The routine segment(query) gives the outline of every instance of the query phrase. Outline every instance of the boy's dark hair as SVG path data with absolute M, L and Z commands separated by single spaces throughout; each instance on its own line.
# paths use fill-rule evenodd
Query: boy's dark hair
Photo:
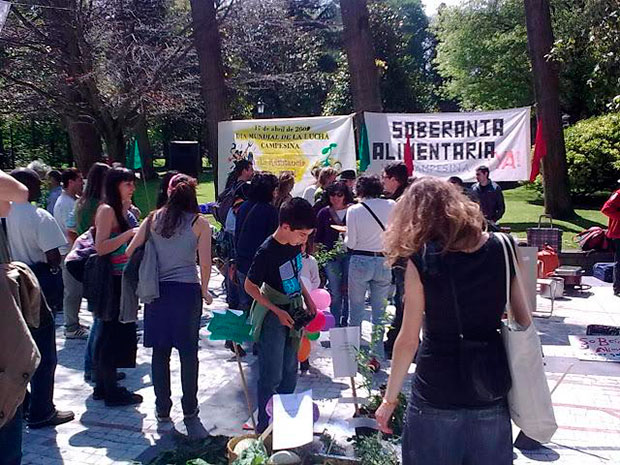
M 274 192 L 278 184 L 278 178 L 272 173 L 263 172 L 261 173 L 256 173 L 250 182 L 250 187 L 248 193 L 248 199 L 256 202 L 271 203 L 274 198 Z
M 47 177 L 51 179 L 53 179 L 59 184 L 61 184 L 62 180 L 62 175 L 60 171 L 56 170 L 52 170 L 47 173 Z
M 62 172 L 61 179 L 62 186 L 63 188 L 67 188 L 69 184 L 70 181 L 78 179 L 80 175 L 80 171 L 75 168 L 68 168 Z
M 485 165 L 481 165 L 475 169 L 477 170 L 475 171 L 479 171 L 486 174 L 488 178 L 489 172 L 490 172 L 488 167 Z
M 296 197 L 285 202 L 281 207 L 279 213 L 279 225 L 288 224 L 292 230 L 311 229 L 316 228 L 316 217 L 312 207 L 304 198 Z
M 364 198 L 376 198 L 380 197 L 383 193 L 383 186 L 380 179 L 377 175 L 366 175 L 359 177 L 356 183 L 356 191 L 359 197 Z
M 406 165 L 402 162 L 394 162 L 390 163 L 384 167 L 384 172 L 387 177 L 394 178 L 399 182 L 400 186 L 407 186 L 408 182 L 408 174 Z

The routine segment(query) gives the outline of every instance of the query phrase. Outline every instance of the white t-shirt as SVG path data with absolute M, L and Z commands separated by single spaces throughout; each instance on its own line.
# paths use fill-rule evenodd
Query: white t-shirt
M 349 249 L 362 251 L 381 252 L 385 249 L 383 241 L 384 232 L 378 223 L 362 204 L 357 204 L 349 207 L 346 214 L 346 222 L 347 230 L 344 243 Z M 392 210 L 395 205 L 395 201 L 386 199 L 373 198 L 362 200 L 374 213 L 386 228 Z
M 6 221 L 9 245 L 13 260 L 20 261 L 29 265 L 47 261 L 45 252 L 67 245 L 65 236 L 53 216 L 47 211 L 28 203 L 12 203 L 10 211 Z
M 67 245 L 70 242 L 67 233 L 69 219 L 75 207 L 76 199 L 72 197 L 63 191 L 55 204 L 53 214 L 56 221 L 60 227 L 67 241 Z M 70 249 L 68 245 L 60 248 L 61 255 L 66 255 Z
M 306 187 L 304 191 L 303 192 L 302 197 L 306 200 L 312 205 L 314 205 L 315 201 L 314 199 L 316 190 L 317 190 L 317 184 L 313 184 L 307 187 Z
M 300 277 L 304 280 L 304 284 L 309 292 L 316 289 L 320 287 L 320 277 L 318 265 L 316 259 L 310 255 L 302 258 L 302 267 Z

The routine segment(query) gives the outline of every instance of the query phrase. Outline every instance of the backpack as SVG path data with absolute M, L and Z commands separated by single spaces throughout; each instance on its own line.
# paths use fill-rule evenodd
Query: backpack
M 577 234 L 574 238 L 575 242 L 579 243 L 581 250 L 586 251 L 608 251 L 611 247 L 611 241 L 606 237 L 607 230 L 597 226 L 594 226 Z
M 226 218 L 230 209 L 234 202 L 238 185 L 234 185 L 223 191 L 221 195 L 218 198 L 213 210 L 213 214 L 216 220 L 223 226 L 225 225 Z

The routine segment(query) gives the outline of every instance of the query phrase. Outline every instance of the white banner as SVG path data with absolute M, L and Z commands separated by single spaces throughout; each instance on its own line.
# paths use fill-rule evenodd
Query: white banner
M 295 176 L 295 186 L 292 195 L 301 195 L 304 189 L 314 181 L 311 171 L 314 166 L 332 166 L 339 170 L 356 169 L 355 143 L 352 120 L 352 115 L 346 116 L 297 118 L 289 119 L 242 120 L 219 122 L 218 127 L 218 151 L 219 155 L 218 182 L 220 193 L 223 188 L 228 174 L 231 170 L 235 161 L 245 158 L 253 161 L 255 169 L 272 172 L 276 175 L 283 171 L 292 171 Z
M 427 175 L 441 177 L 457 176 L 466 181 L 475 181 L 475 168 L 484 164 L 491 170 L 491 178 L 495 181 L 513 181 L 528 180 L 531 166 L 530 107 L 514 109 L 484 112 L 411 114 L 363 113 L 368 135 L 370 164 L 366 172 L 379 174 L 386 164 L 396 161 L 402 161 L 407 138 L 409 134 L 415 174 L 419 176 Z
M 0 32 L 1 32 L 5 23 L 7 16 L 8 16 L 11 5 L 11 3 L 1 0 L 0 1 Z

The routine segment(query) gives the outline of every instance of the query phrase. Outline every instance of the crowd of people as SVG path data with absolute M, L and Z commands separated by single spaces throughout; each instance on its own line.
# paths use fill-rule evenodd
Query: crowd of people
M 249 348 L 258 356 L 258 434 L 268 427 L 267 403 L 274 394 L 294 393 L 298 374 L 309 370 L 309 361 L 299 365 L 297 352 L 305 325 L 318 312 L 309 292 L 324 286 L 331 295 L 331 311 L 338 326 L 362 326 L 368 301 L 373 336 L 367 348 L 369 369 L 377 371 L 391 360 L 391 373 L 384 400 L 376 415 L 379 425 L 385 431 L 415 352 L 417 365 L 403 446 L 403 463 L 446 463 L 441 454 L 449 450 L 451 463 L 481 463 L 512 463 L 511 434 L 506 399 L 511 380 L 502 378 L 494 398 L 478 398 L 459 368 L 460 339 L 486 342 L 470 349 L 493 364 L 499 378 L 507 372 L 497 331 L 508 299 L 520 323 L 527 325 L 530 319 L 518 290 L 507 295 L 501 242 L 493 233 L 505 210 L 502 189 L 489 178 L 489 169 L 483 165 L 476 170 L 477 182 L 469 190 L 458 177 L 447 182 L 433 178 L 411 178 L 404 162 L 387 164 L 379 177 L 325 167 L 312 170 L 315 182 L 294 198 L 295 177 L 292 172 L 272 173 L 255 171 L 251 160 L 237 161 L 212 212 L 222 227 L 215 236 L 196 199 L 196 180 L 179 172 L 168 172 L 162 179 L 156 207 L 140 224 L 142 213 L 132 202 L 136 175 L 125 167 L 94 163 L 85 180 L 76 168 L 46 173 L 48 193 L 43 208 L 36 206 L 41 196 L 42 176 L 31 168 L 18 168 L 8 176 L 0 172 L 0 209 L 4 218 L 0 244 L 5 270 L 0 289 L 16 307 L 2 316 L 8 326 L 2 325 L 0 367 L 9 383 L 0 405 L 0 445 L 8 464 L 20 463 L 22 421 L 32 428 L 55 426 L 75 419 L 72 412 L 58 410 L 54 403 L 54 375 L 57 361 L 54 313 L 63 314 L 65 339 L 85 339 L 84 380 L 94 383 L 93 398 L 110 407 L 140 404 L 143 397 L 121 386 L 126 374 L 118 369 L 136 367 L 138 298 L 144 302 L 144 346 L 152 349 L 151 376 L 156 399 L 155 414 L 159 422 L 170 422 L 171 405 L 170 356 L 176 348 L 181 360 L 182 409 L 186 421 L 198 417 L 198 341 L 203 306 L 213 303 L 208 284 L 215 258 L 223 274 L 228 308 L 243 310 L 251 323 L 254 343 L 245 347 L 226 340 L 226 346 L 243 357 Z M 79 311 L 84 296 L 94 319 L 90 328 L 80 323 Z M 386 304 L 394 303 L 395 317 L 386 322 Z M 9 361 L 6 356 L 7 343 L 20 355 Z M 9 273 L 21 273 L 16 286 L 8 279 Z M 424 339 L 418 340 L 424 318 Z M 27 384 L 31 390 L 22 403 Z

